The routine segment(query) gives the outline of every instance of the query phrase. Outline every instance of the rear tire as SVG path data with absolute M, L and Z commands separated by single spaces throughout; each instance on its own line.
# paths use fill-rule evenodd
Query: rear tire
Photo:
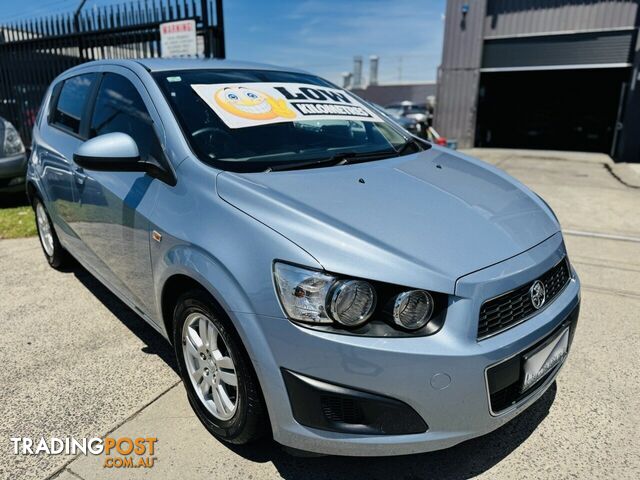
M 41 246 L 46 259 L 52 268 L 59 269 L 65 266 L 68 262 L 68 255 L 60 243 L 49 215 L 44 204 L 40 198 L 36 197 L 33 203 L 33 207 L 36 218 L 36 225 Z
M 173 342 L 180 373 L 191 405 L 201 423 L 219 440 L 238 445 L 249 443 L 262 437 L 268 430 L 268 419 L 261 390 L 250 360 L 231 322 L 206 293 L 200 290 L 192 290 L 182 295 L 177 301 L 173 317 Z

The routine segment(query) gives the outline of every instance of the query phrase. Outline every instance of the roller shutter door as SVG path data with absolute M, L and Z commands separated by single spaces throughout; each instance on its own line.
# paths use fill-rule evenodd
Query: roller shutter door
M 508 69 L 545 68 L 580 68 L 580 66 L 625 66 L 630 65 L 636 30 L 622 30 L 556 35 L 506 38 L 485 40 L 483 49 L 482 68 L 485 71 Z

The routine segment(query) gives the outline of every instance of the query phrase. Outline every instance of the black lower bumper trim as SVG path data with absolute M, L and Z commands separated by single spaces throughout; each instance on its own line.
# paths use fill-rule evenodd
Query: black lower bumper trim
M 418 413 L 405 403 L 391 398 L 328 383 L 286 370 L 282 369 L 283 376 L 287 389 L 294 417 L 298 423 L 308 427 L 342 433 L 390 435 L 425 433 L 428 427 Z

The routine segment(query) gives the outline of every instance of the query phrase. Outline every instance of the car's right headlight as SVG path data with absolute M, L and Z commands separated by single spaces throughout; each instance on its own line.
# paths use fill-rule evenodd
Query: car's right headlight
M 19 134 L 12 124 L 5 120 L 4 123 L 4 130 L 3 151 L 5 156 L 16 155 L 25 151 L 24 145 L 21 139 Z
M 359 334 L 380 336 L 427 335 L 435 333 L 442 325 L 447 302 L 447 295 L 378 282 L 346 277 L 277 261 L 274 265 L 274 281 L 278 297 L 287 317 L 293 321 L 317 326 L 322 329 L 345 328 Z

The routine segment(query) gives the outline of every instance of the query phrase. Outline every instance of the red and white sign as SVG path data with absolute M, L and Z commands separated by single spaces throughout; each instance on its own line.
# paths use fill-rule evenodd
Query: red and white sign
M 160 25 L 160 39 L 161 55 L 163 58 L 187 56 L 195 56 L 197 53 L 196 30 L 196 24 L 195 20 L 184 20 L 172 22 L 164 23 Z

